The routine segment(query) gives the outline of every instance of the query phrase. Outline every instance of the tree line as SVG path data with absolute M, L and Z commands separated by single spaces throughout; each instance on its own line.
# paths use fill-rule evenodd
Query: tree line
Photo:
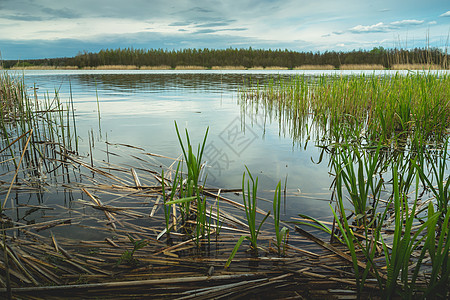
M 206 68 L 232 66 L 242 66 L 246 68 L 259 67 L 284 67 L 290 69 L 307 65 L 331 65 L 337 68 L 344 64 L 377 64 L 389 69 L 395 64 L 436 64 L 448 69 L 448 57 L 447 53 L 438 48 L 388 49 L 377 47 L 370 50 L 355 50 L 347 52 L 337 51 L 313 52 L 300 52 L 288 50 L 272 50 L 254 49 L 250 48 L 246 49 L 184 49 L 180 50 L 152 49 L 146 50 L 129 48 L 107 49 L 94 53 L 85 51 L 73 57 L 43 59 L 15 60 L 6 60 L 2 61 L 3 68 L 10 68 L 14 66 L 26 66 L 66 67 L 71 66 L 82 68 L 91 67 L 93 68 L 106 65 L 127 65 L 156 67 L 162 65 L 174 68 L 178 66 L 200 66 Z

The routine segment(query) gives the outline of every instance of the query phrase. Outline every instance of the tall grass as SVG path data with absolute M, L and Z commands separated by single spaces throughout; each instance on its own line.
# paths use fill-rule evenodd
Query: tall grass
M 280 130 L 289 130 L 294 139 L 306 137 L 300 132 L 311 122 L 318 131 L 318 139 L 325 137 L 329 143 L 340 142 L 342 130 L 354 140 L 376 141 L 381 140 L 384 145 L 394 145 L 412 138 L 420 138 L 425 142 L 444 138 L 450 123 L 450 76 L 446 73 L 414 73 L 410 72 L 405 75 L 398 74 L 391 76 L 371 76 L 361 75 L 355 76 L 323 75 L 317 78 L 308 78 L 304 76 L 294 76 L 287 79 L 273 78 L 264 83 L 248 81 L 240 92 L 242 108 L 248 113 L 263 114 L 279 122 Z
M 202 160 L 209 129 L 208 127 L 203 138 L 203 143 L 198 145 L 197 152 L 195 155 L 190 139 L 187 128 L 185 131 L 186 141 L 186 145 L 184 144 L 176 122 L 175 123 L 175 127 L 180 145 L 188 171 L 187 176 L 183 181 L 181 178 L 180 198 L 185 199 L 182 201 L 179 200 L 183 222 L 187 221 L 191 213 L 191 201 L 195 201 L 196 207 L 196 217 L 195 236 L 198 246 L 201 238 L 207 236 L 209 241 L 211 218 L 208 218 L 206 197 L 202 194 L 203 187 L 199 183 L 199 177 L 202 170 Z
M 289 229 L 285 227 L 280 228 L 280 222 L 281 200 L 281 180 L 277 185 L 274 196 L 273 204 L 273 208 L 274 222 L 276 238 L 276 243 L 279 256 L 280 255 L 285 255 L 287 241 L 289 234 Z
M 244 235 L 240 237 L 228 259 L 225 265 L 225 268 L 228 268 L 243 241 L 246 239 L 250 242 L 252 252 L 256 257 L 258 253 L 258 242 L 257 244 L 258 237 L 261 227 L 266 220 L 270 216 L 270 211 L 266 214 L 259 224 L 256 223 L 257 203 L 258 177 L 254 179 L 246 165 L 247 174 L 248 172 L 249 179 L 247 179 L 247 190 L 245 187 L 246 172 L 243 173 L 242 184 L 242 192 L 245 212 L 248 226 L 249 230 L 249 235 Z M 276 222 L 278 219 L 278 227 L 276 224 L 276 230 L 277 239 L 282 237 L 283 233 L 278 230 L 279 226 L 279 213 L 275 218 Z M 279 205 L 275 204 L 274 205 L 279 209 Z M 281 231 L 286 232 L 285 229 Z M 276 196 L 276 197 L 278 201 L 278 196 Z M 285 236 L 287 238 L 287 232 Z
M 23 79 L 19 76 L 12 76 L 5 72 L 0 74 L 0 124 L 2 133 L 1 148 L 7 150 L 17 170 L 18 166 L 17 161 L 18 154 L 24 152 L 22 168 L 26 177 L 22 179 L 30 181 L 35 185 L 40 185 L 47 175 L 51 176 L 64 167 L 65 156 L 70 153 L 77 152 L 78 143 L 75 129 L 76 125 L 72 98 L 65 103 L 61 101 L 57 90 L 52 98 L 48 93 L 43 98 L 39 99 L 36 92 L 28 95 Z M 29 147 L 25 152 L 25 142 L 22 138 L 27 132 L 31 132 Z M 68 176 L 62 176 L 63 180 L 69 180 Z M 55 181 L 57 176 L 52 176 Z
M 242 186 L 243 195 L 243 199 L 247 221 L 249 227 L 249 231 L 250 235 L 248 239 L 250 240 L 252 250 L 256 253 L 258 252 L 257 241 L 258 237 L 261 227 L 267 218 L 270 214 L 270 210 L 266 215 L 257 227 L 256 220 L 257 200 L 258 178 L 254 179 L 247 167 L 246 167 L 248 175 L 250 179 L 247 180 L 247 193 L 245 187 L 245 172 L 243 173 Z
M 448 284 L 449 276 L 448 250 L 450 246 L 448 239 L 448 227 L 449 211 L 440 209 L 439 199 L 429 203 L 427 214 L 419 216 L 418 205 L 419 196 L 425 193 L 419 190 L 420 182 L 425 182 L 427 188 L 443 178 L 438 176 L 432 180 L 423 178 L 424 173 L 422 163 L 418 162 L 422 160 L 422 154 L 406 156 L 400 155 L 390 161 L 391 167 L 383 171 L 383 177 L 391 177 L 392 187 L 390 199 L 384 209 L 379 209 L 373 214 L 371 222 L 360 222 L 361 218 L 356 214 L 353 219 L 345 213 L 347 209 L 344 203 L 346 191 L 350 196 L 352 207 L 355 203 L 355 194 L 359 197 L 369 198 L 365 188 L 354 189 L 359 185 L 368 186 L 374 177 L 368 176 L 362 179 L 360 172 L 355 172 L 347 166 L 354 163 L 350 160 L 333 159 L 333 168 L 336 174 L 335 186 L 337 199 L 337 211 L 333 210 L 334 216 L 346 245 L 352 257 L 355 276 L 359 293 L 363 290 L 365 282 L 369 275 L 375 275 L 384 299 L 391 299 L 399 296 L 406 298 L 428 297 L 429 295 L 445 297 L 446 293 L 439 290 Z M 425 257 L 432 260 L 432 268 L 429 283 L 424 287 L 417 284 L 418 275 L 428 270 L 423 264 Z M 377 152 L 367 155 L 356 155 L 362 159 L 355 161 L 359 169 L 370 170 Z M 374 264 L 379 243 L 383 246 L 383 254 L 385 258 L 385 265 Z M 392 242 L 386 242 L 391 239 L 384 233 L 384 229 L 390 227 L 388 219 L 389 214 L 393 220 L 393 230 Z M 360 250 L 367 263 L 367 268 L 362 272 L 358 265 L 358 254 Z M 432 188 L 433 193 L 437 199 L 440 193 L 438 189 Z M 437 162 L 428 167 L 432 170 L 443 170 L 433 165 Z M 422 248 L 419 258 L 414 254 Z M 415 195 L 414 199 L 408 199 L 410 194 Z M 354 221 L 355 228 L 351 226 L 350 220 Z M 354 230 L 360 231 L 357 237 Z M 435 213 L 434 206 L 439 210 Z M 444 182 L 437 185 L 442 186 Z M 335 156 L 340 157 L 340 153 Z

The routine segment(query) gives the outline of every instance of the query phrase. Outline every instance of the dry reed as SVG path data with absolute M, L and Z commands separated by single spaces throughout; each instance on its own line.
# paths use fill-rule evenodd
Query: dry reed
M 168 70 L 172 69 L 171 66 L 167 65 L 161 65 L 157 66 L 142 66 L 141 65 L 140 70 Z
M 266 70 L 288 70 L 288 68 L 287 67 L 275 66 L 268 66 L 263 68 Z
M 9 68 L 12 70 L 53 70 L 57 68 L 54 66 L 16 66 Z
M 204 70 L 208 68 L 201 66 L 190 65 L 187 65 L 185 66 L 177 66 L 176 65 L 175 70 Z
M 332 65 L 302 65 L 294 68 L 294 70 L 332 70 L 336 68 Z
M 439 70 L 444 69 L 444 68 L 438 65 L 432 64 L 394 64 L 391 68 L 391 69 L 396 70 Z
M 135 70 L 140 69 L 135 65 L 102 65 L 94 68 L 94 69 L 101 70 Z
M 340 67 L 341 70 L 384 70 L 385 68 L 383 65 L 379 64 L 344 64 L 340 65 Z
M 241 65 L 239 66 L 214 66 L 213 65 L 212 70 L 244 70 L 247 68 Z

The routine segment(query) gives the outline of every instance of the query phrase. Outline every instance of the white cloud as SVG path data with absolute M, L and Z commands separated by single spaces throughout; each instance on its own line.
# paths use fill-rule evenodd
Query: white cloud
M 359 34 L 360 33 L 386 32 L 392 30 L 402 28 L 400 27 L 415 26 L 421 25 L 425 22 L 422 20 L 403 20 L 399 21 L 395 21 L 388 24 L 386 24 L 382 22 L 372 25 L 358 25 L 353 27 L 348 30 L 350 32 Z
M 382 32 L 387 30 L 388 29 L 388 25 L 387 25 L 382 22 L 380 22 L 374 25 L 358 25 L 350 29 L 349 31 L 355 33 L 361 33 L 378 32 Z
M 435 21 L 431 21 L 427 23 L 430 25 L 434 25 L 438 23 Z
M 424 21 L 422 20 L 401 20 L 403 21 L 399 21 L 391 22 L 390 25 L 397 26 L 417 25 L 420 25 L 424 23 Z
M 440 17 L 450 17 L 450 11 L 448 11 L 440 15 Z

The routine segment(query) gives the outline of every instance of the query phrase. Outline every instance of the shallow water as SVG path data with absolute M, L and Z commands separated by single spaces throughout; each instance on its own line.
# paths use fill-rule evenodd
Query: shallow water
M 391 74 L 386 71 L 205 71 L 62 71 L 30 71 L 23 72 L 26 85 L 37 88 L 39 98 L 48 92 L 50 96 L 57 92 L 62 100 L 66 101 L 72 95 L 76 112 L 77 131 L 80 138 L 80 153 L 88 153 L 88 132 L 94 133 L 97 150 L 105 150 L 105 141 L 142 147 L 146 151 L 177 158 L 181 153 L 174 125 L 175 120 L 181 129 L 187 128 L 194 146 L 201 142 L 207 126 L 209 130 L 204 157 L 208 167 L 207 185 L 223 188 L 240 188 L 245 165 L 259 180 L 259 196 L 273 200 L 273 191 L 279 181 L 287 182 L 286 218 L 301 213 L 317 217 L 332 216 L 327 202 L 331 196 L 330 185 L 332 180 L 326 159 L 320 164 L 313 163 L 319 159 L 319 151 L 312 142 L 305 148 L 280 131 L 276 120 L 262 120 L 241 112 L 238 102 L 238 88 L 250 80 L 263 82 L 272 76 L 290 76 L 298 74 L 309 76 L 344 74 Z M 133 165 L 136 161 L 127 161 L 122 158 L 107 158 L 104 151 L 96 151 L 93 156 L 98 160 L 112 159 L 114 163 L 127 163 Z M 271 203 L 260 201 L 261 208 L 271 210 Z M 98 111 L 98 103 L 100 108 L 100 123 Z M 110 146 L 108 151 L 114 151 L 114 147 Z

